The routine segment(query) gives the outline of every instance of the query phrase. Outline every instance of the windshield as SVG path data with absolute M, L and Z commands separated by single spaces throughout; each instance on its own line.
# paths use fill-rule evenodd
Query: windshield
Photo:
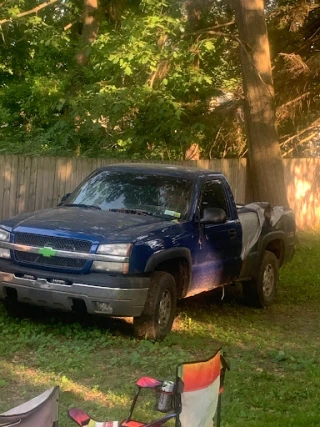
M 158 216 L 169 219 L 185 219 L 190 203 L 192 191 L 192 182 L 186 179 L 166 176 L 156 176 L 140 173 L 103 171 L 91 177 L 78 189 L 70 195 L 66 201 L 65 206 L 94 207 L 103 210 L 117 211 L 116 212 Z

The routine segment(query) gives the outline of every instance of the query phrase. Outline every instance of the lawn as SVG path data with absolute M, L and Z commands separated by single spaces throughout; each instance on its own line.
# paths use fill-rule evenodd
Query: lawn
M 99 419 L 123 419 L 126 415 L 136 379 L 144 375 L 151 375 L 163 379 L 174 379 L 176 365 L 181 362 L 207 357 L 222 344 L 232 368 L 226 377 L 226 390 L 223 396 L 222 423 L 224 427 L 241 427 L 284 426 L 289 427 L 320 426 L 319 404 L 320 400 L 320 316 L 319 312 L 320 294 L 320 234 L 307 233 L 299 236 L 299 243 L 294 260 L 282 270 L 276 303 L 266 311 L 246 307 L 242 301 L 240 287 L 230 287 L 222 303 L 214 293 L 181 302 L 173 331 L 161 344 L 134 340 L 131 335 L 133 326 L 124 319 L 89 319 L 84 323 L 80 323 L 73 317 L 66 314 L 50 314 L 39 311 L 30 319 L 20 321 L 8 317 L 0 303 L 0 413 L 56 384 L 61 386 L 60 427 L 68 427 L 73 425 L 66 416 L 67 409 L 73 406 L 80 406 Z M 155 399 L 151 395 L 143 400 L 136 417 L 148 419 Z

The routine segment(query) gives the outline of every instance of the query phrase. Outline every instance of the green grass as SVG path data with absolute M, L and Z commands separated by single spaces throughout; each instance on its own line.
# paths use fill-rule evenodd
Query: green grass
M 139 342 L 132 338 L 132 324 L 120 319 L 92 319 L 83 324 L 78 323 L 73 317 L 65 314 L 37 312 L 37 316 L 21 321 L 9 318 L 0 303 L 0 413 L 56 384 L 61 386 L 60 427 L 66 427 L 74 425 L 67 419 L 66 410 L 73 406 L 80 406 L 99 419 L 122 419 L 126 416 L 134 388 L 134 383 L 140 376 L 151 375 L 159 378 L 174 379 L 176 365 L 181 362 L 207 357 L 222 344 L 232 368 L 226 377 L 226 390 L 223 396 L 222 425 L 226 427 L 238 427 L 284 426 L 289 427 L 320 426 L 319 404 L 320 398 L 320 317 L 319 313 L 320 295 L 320 234 L 300 234 L 298 248 L 294 260 L 283 269 L 276 303 L 267 310 L 259 310 L 246 307 L 242 302 L 240 288 L 230 287 L 223 302 L 209 294 L 183 301 L 179 307 L 179 315 L 175 323 L 174 331 L 161 343 Z M 146 420 L 151 416 L 154 400 L 151 394 L 142 401 L 136 416 Z

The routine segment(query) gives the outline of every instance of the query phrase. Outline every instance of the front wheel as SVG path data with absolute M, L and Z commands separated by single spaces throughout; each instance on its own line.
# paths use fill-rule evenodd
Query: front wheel
M 279 274 L 279 265 L 278 260 L 272 252 L 266 250 L 263 257 L 260 267 L 255 277 L 251 281 L 243 283 L 243 292 L 246 302 L 254 306 L 261 308 L 268 306 L 274 301 L 275 297 Z
M 137 338 L 143 338 L 153 340 L 161 340 L 171 331 L 172 325 L 175 317 L 177 304 L 177 297 L 176 284 L 173 276 L 165 272 L 154 272 L 151 276 L 151 283 L 146 303 L 142 314 L 140 317 L 134 318 L 134 333 Z

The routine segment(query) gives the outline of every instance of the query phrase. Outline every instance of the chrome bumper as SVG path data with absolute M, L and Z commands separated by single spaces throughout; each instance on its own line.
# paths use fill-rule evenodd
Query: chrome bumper
M 141 315 L 145 304 L 148 292 L 148 287 L 142 288 L 128 288 L 106 287 L 81 283 L 63 284 L 54 283 L 43 278 L 34 279 L 30 278 L 19 277 L 12 273 L 0 272 L 0 298 L 4 299 L 11 293 L 10 289 L 15 289 L 17 294 L 17 301 L 24 303 L 66 311 L 71 311 L 74 304 L 74 300 L 82 300 L 85 304 L 88 313 L 104 315 L 136 317 Z M 98 308 L 96 303 L 105 303 L 103 311 Z

